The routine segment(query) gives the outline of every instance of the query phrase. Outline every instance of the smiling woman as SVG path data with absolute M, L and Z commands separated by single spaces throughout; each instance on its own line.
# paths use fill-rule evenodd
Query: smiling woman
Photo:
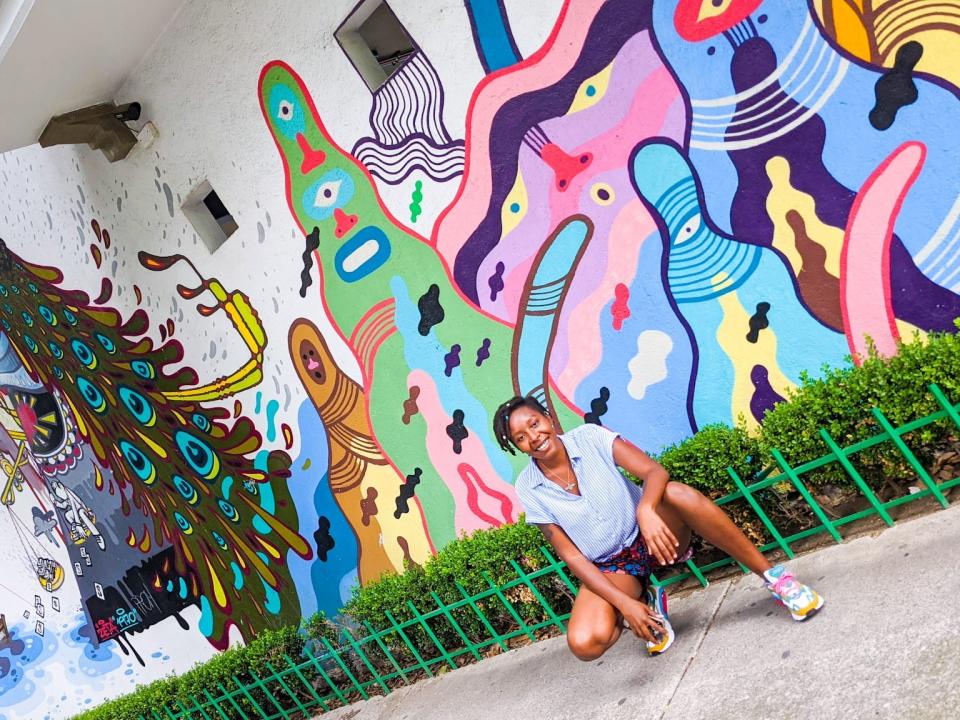
M 514 396 L 496 410 L 493 429 L 501 448 L 514 455 L 517 448 L 531 459 L 516 481 L 516 490 L 526 512 L 526 521 L 539 527 L 556 552 L 582 582 L 568 626 L 568 646 L 577 657 L 586 661 L 598 658 L 619 639 L 624 622 L 644 641 L 651 656 L 665 651 L 676 637 L 668 619 L 666 596 L 662 588 L 650 586 L 649 577 L 656 568 L 686 561 L 692 554 L 690 543 L 693 532 L 725 551 L 762 578 L 773 597 L 787 607 L 796 621 L 810 618 L 825 602 L 815 591 L 799 582 L 782 566 L 773 567 L 718 506 L 690 486 L 671 480 L 662 466 L 620 435 L 598 425 L 586 424 L 559 435 L 551 416 L 535 398 Z M 642 489 L 624 478 L 621 468 L 644 480 Z

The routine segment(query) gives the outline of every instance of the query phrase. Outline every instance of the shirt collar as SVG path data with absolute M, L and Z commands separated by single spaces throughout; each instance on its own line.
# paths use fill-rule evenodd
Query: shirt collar
M 574 436 L 567 434 L 557 436 L 561 441 L 564 446 L 571 461 L 582 459 L 582 451 Z M 531 457 L 531 463 L 535 472 L 532 487 L 536 487 L 547 482 L 548 478 L 536 462 Z

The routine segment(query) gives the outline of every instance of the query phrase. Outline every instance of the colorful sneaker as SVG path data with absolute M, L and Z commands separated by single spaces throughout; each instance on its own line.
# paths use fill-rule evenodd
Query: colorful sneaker
M 651 584 L 648 588 L 646 594 L 646 601 L 652 610 L 654 615 L 659 619 L 663 629 L 656 642 L 646 641 L 647 652 L 652 656 L 663 653 L 671 646 L 675 638 L 675 633 L 669 621 L 667 596 L 663 588 Z
M 789 610 L 794 620 L 803 621 L 814 615 L 824 605 L 824 599 L 813 589 L 797 581 L 793 575 L 782 565 L 777 565 L 764 573 L 765 585 L 775 599 Z

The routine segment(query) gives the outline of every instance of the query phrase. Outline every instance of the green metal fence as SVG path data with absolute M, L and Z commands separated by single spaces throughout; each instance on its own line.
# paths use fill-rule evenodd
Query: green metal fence
M 305 660 L 282 655 L 282 663 L 266 663 L 262 673 L 246 683 L 235 677 L 231 683 L 171 701 L 141 720 L 296 720 L 309 717 L 459 667 L 465 661 L 479 661 L 494 649 L 507 650 L 517 642 L 534 641 L 547 630 L 565 631 L 570 612 L 553 605 L 541 590 L 544 581 L 562 584 L 572 597 L 577 587 L 563 563 L 542 546 L 545 565 L 530 573 L 511 560 L 517 578 L 499 586 L 484 574 L 489 588 L 474 595 L 458 584 L 459 601 L 444 602 L 434 593 L 429 608 L 408 603 L 411 618 L 400 622 L 388 612 L 379 630 L 366 623 L 353 633 L 344 629 L 338 648 L 324 638 L 320 646 L 305 651 Z M 875 514 L 889 527 L 895 523 L 889 512 L 894 507 L 931 497 L 945 508 L 949 503 L 943 492 L 960 485 L 960 477 L 936 482 L 902 437 L 939 421 L 950 421 L 960 430 L 960 405 L 952 404 L 937 385 L 928 386 L 941 410 L 895 428 L 876 407 L 871 414 L 883 432 L 844 448 L 823 429 L 819 431 L 829 453 L 793 468 L 776 449 L 771 452 L 778 466 L 761 479 L 746 484 L 731 467 L 727 469 L 738 490 L 716 501 L 720 506 L 744 500 L 760 520 L 772 540 L 761 547 L 762 551 L 779 550 L 792 559 L 795 544 L 812 536 L 827 535 L 835 542 L 843 542 L 840 527 Z M 892 444 L 923 485 L 916 491 L 883 502 L 860 475 L 850 458 L 880 444 Z M 866 500 L 869 507 L 844 517 L 830 519 L 802 478 L 833 463 L 838 463 Z M 758 493 L 786 484 L 796 489 L 816 519 L 813 526 L 784 537 L 757 500 Z M 659 583 L 667 586 L 693 577 L 703 586 L 709 584 L 705 574 L 735 562 L 729 557 L 701 566 L 688 560 L 685 570 Z M 544 619 L 533 623 L 525 621 L 515 598 L 519 592 L 525 601 L 540 605 Z M 512 617 L 513 629 L 498 633 L 490 617 L 494 609 Z M 458 637 L 456 647 L 444 645 L 436 631 L 438 624 L 444 625 L 444 635 Z M 464 629 L 465 617 L 484 630 L 479 640 Z

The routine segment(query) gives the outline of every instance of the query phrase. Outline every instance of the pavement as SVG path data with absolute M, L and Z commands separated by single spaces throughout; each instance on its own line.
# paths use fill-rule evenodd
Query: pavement
M 802 719 L 813 718 L 925 720 L 960 719 L 960 507 L 953 507 L 798 558 L 789 564 L 799 578 L 815 586 L 827 600 L 819 615 L 803 623 L 794 623 L 784 609 L 772 601 L 756 576 L 742 576 L 720 581 L 670 602 L 670 616 L 678 637 L 666 654 L 648 658 L 641 642 L 628 632 L 601 659 L 586 663 L 573 658 L 562 637 L 542 641 L 379 697 L 323 714 L 324 720 L 497 720 L 512 718 L 563 720 L 641 718 L 645 720 Z

